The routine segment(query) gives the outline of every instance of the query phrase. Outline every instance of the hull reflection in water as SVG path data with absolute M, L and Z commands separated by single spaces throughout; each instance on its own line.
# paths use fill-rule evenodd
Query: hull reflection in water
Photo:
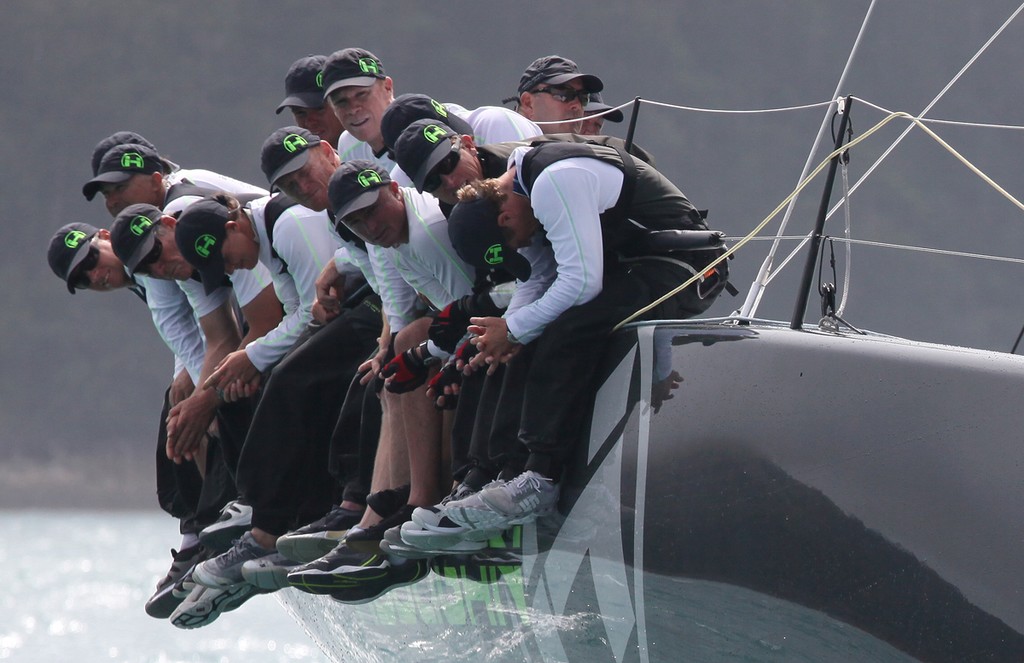
M 351 606 L 291 591 L 280 599 L 335 660 L 793 661 L 1024 661 L 1024 539 L 1018 517 L 1024 502 L 1024 484 L 1016 474 L 1024 462 L 1018 439 L 1024 414 L 1013 398 L 1024 391 L 1024 361 L 1011 355 L 915 343 L 881 336 L 850 337 L 764 325 L 732 327 L 705 322 L 644 326 L 619 335 L 598 391 L 591 425 L 561 499 L 560 517 L 515 529 L 484 553 L 468 557 L 435 557 L 430 576 L 365 605 Z

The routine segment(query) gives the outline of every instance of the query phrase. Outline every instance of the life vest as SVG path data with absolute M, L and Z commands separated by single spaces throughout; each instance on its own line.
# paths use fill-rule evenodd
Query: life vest
M 735 295 L 735 289 L 728 282 L 728 267 L 725 261 L 710 270 L 704 268 L 725 251 L 719 233 L 710 232 L 705 220 L 706 212 L 698 211 L 679 189 L 658 171 L 645 162 L 630 156 L 620 145 L 585 142 L 534 141 L 534 147 L 523 158 L 521 171 L 516 175 L 528 194 L 539 176 L 546 168 L 559 161 L 570 158 L 593 158 L 614 166 L 624 173 L 622 188 L 616 204 L 599 215 L 605 252 L 611 259 L 665 256 L 680 261 L 696 273 L 703 273 L 702 281 L 696 285 L 701 298 L 708 301 L 708 305 L 726 288 Z

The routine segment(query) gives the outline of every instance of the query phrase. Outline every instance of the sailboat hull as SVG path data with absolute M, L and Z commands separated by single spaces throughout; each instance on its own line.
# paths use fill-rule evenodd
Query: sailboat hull
M 280 593 L 282 602 L 335 660 L 385 660 L 788 661 L 1024 661 L 1024 533 L 1019 515 L 1024 507 L 1024 447 L 1019 443 L 1024 424 L 1024 359 L 1006 354 L 912 342 L 883 336 L 796 331 L 771 323 L 727 326 L 708 321 L 641 326 L 618 334 L 603 371 L 591 422 L 563 491 L 559 516 L 513 530 L 484 555 L 434 558 L 430 575 L 412 586 L 395 589 L 367 605 L 347 605 L 294 591 Z

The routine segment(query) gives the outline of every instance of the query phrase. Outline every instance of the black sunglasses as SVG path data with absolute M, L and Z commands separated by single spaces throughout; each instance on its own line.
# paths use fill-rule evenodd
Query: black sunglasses
M 456 146 L 448 155 L 444 157 L 424 180 L 423 190 L 429 193 L 437 190 L 442 185 L 441 177 L 451 174 L 458 165 L 461 157 L 461 147 Z
M 538 88 L 530 92 L 535 94 L 540 93 L 550 94 L 556 100 L 563 103 L 568 103 L 574 100 L 579 99 L 581 106 L 587 106 L 590 93 L 585 90 L 577 90 L 573 88 L 557 87 L 549 87 L 545 88 Z
M 70 281 L 73 287 L 77 289 L 88 289 L 91 284 L 91 280 L 88 273 L 98 265 L 99 257 L 99 250 L 94 246 L 91 245 L 86 256 L 76 267 L 71 276 Z
M 133 271 L 138 273 L 147 274 L 149 271 L 149 267 L 158 261 L 162 253 L 162 243 L 158 239 L 154 241 L 154 246 L 146 256 L 140 260 Z

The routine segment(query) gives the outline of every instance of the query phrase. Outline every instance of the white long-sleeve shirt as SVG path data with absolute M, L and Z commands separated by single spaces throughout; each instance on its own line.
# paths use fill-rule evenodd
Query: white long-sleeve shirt
M 340 242 L 330 230 L 327 214 L 296 205 L 288 208 L 279 216 L 274 225 L 272 246 L 267 234 L 264 212 L 270 196 L 252 201 L 248 207 L 259 248 L 259 262 L 269 270 L 276 292 L 284 307 L 285 315 L 276 327 L 246 346 L 245 352 L 256 368 L 263 371 L 281 359 L 293 345 L 312 318 L 311 308 L 316 298 L 315 282 L 326 263 L 334 258 L 334 254 L 340 247 Z
M 454 300 L 471 292 L 474 280 L 474 270 L 458 257 L 451 245 L 447 230 L 447 221 L 434 197 L 409 188 L 401 188 L 409 230 L 409 241 L 394 248 L 374 247 L 374 252 L 384 256 L 404 281 L 425 298 L 436 308 L 441 309 Z
M 531 207 L 544 230 L 549 247 L 535 238 L 532 246 L 519 250 L 532 264 L 531 277 L 518 288 L 504 317 L 511 333 L 522 343 L 528 343 L 541 334 L 546 326 L 569 308 L 583 304 L 594 298 L 602 290 L 604 249 L 599 215 L 616 204 L 622 190 L 623 174 L 616 166 L 591 158 L 578 157 L 560 160 L 547 167 L 537 176 L 530 194 Z M 515 164 L 517 172 L 521 172 L 522 158 L 532 148 L 517 148 L 510 157 L 510 162 Z

